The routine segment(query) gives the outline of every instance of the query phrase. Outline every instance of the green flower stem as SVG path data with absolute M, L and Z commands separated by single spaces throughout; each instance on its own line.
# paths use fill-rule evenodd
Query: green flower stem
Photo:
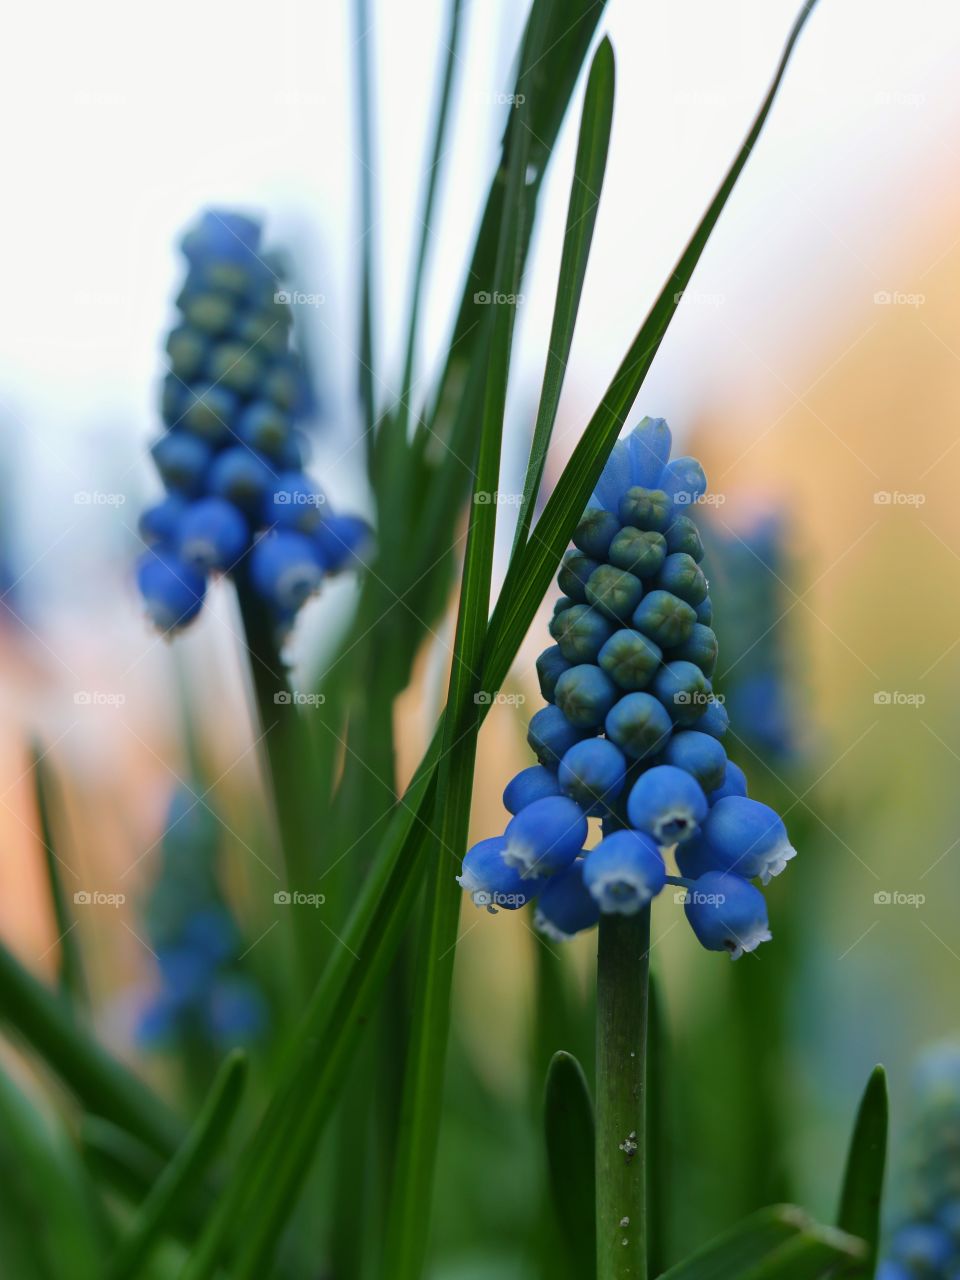
M 292 698 L 286 667 L 274 638 L 271 620 L 238 572 L 237 591 L 250 662 L 250 671 L 262 746 L 287 883 L 276 888 L 307 893 L 315 891 L 318 872 L 317 846 L 322 828 L 316 790 L 305 781 L 312 777 L 313 741 Z M 319 969 L 318 933 L 310 911 L 293 906 L 290 911 L 301 991 L 310 991 Z
M 647 1280 L 646 1182 L 646 1042 L 647 1038 L 650 908 L 632 916 L 602 915 L 599 928 L 597 995 L 596 1225 L 597 1229 L 597 1280 Z

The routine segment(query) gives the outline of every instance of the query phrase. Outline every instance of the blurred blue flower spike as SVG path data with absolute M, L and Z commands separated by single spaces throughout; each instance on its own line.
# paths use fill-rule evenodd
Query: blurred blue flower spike
M 319 589 L 324 578 L 356 565 L 368 553 L 371 528 L 359 517 L 334 512 L 323 490 L 303 471 L 309 446 L 305 429 L 314 410 L 314 394 L 292 336 L 290 294 L 283 289 L 275 261 L 261 248 L 261 224 L 239 214 L 208 210 L 182 240 L 188 275 L 176 303 L 180 318 L 165 344 L 169 367 L 163 383 L 160 412 L 166 429 L 150 450 L 167 495 L 141 515 L 140 530 L 147 547 L 138 564 L 137 581 L 150 619 L 161 632 L 172 634 L 190 623 L 202 608 L 208 576 L 217 573 L 240 575 L 249 581 L 280 630 L 289 625 L 305 600 Z
M 264 996 L 245 971 L 241 958 L 247 946 L 218 882 L 219 822 L 189 786 L 180 784 L 171 799 L 160 849 L 160 868 L 144 908 L 145 921 L 159 976 L 159 990 L 141 1014 L 140 1040 L 151 1047 L 217 1050 L 256 1041 L 267 1028 L 268 1012 Z

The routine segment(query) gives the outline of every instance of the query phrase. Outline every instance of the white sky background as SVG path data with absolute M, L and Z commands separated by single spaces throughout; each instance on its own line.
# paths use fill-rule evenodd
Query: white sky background
M 237 206 L 267 215 L 268 240 L 295 253 L 298 286 L 327 300 L 307 316 L 329 384 L 330 421 L 318 469 L 332 495 L 362 502 L 362 459 L 348 397 L 354 374 L 357 245 L 350 10 L 346 0 L 280 0 L 268 5 L 173 0 L 161 9 L 103 0 L 88 5 L 20 6 L 0 56 L 0 103 L 6 127 L 3 222 L 5 306 L 0 311 L 0 423 L 16 491 L 21 565 L 43 556 L 29 580 L 64 600 L 90 589 L 70 564 L 114 542 L 117 510 L 77 510 L 76 490 L 127 492 L 122 518 L 133 525 L 140 494 L 154 485 L 142 447 L 156 428 L 154 397 L 171 298 L 182 275 L 175 240 L 203 205 Z M 869 247 L 897 234 L 925 194 L 911 179 L 940 161 L 953 166 L 960 113 L 960 7 L 951 0 L 822 0 L 804 34 L 774 113 L 694 279 L 694 293 L 725 298 L 722 324 L 709 300 L 681 309 L 637 408 L 667 415 L 678 429 L 720 386 L 754 372 L 743 344 L 761 344 L 775 364 L 812 331 L 828 331 L 865 292 L 899 283 L 871 277 Z M 617 104 L 607 178 L 560 424 L 560 435 L 580 430 L 727 165 L 766 86 L 795 12 L 796 0 L 674 0 L 669 4 L 611 0 L 604 24 L 617 52 Z M 376 59 L 379 335 L 385 385 L 396 386 L 401 328 L 445 12 L 444 0 L 374 3 Z M 510 63 L 526 6 L 469 0 L 454 126 L 432 251 L 421 372 L 445 336 L 504 118 L 494 96 L 510 91 Z M 577 96 L 543 197 L 541 231 L 523 305 L 511 422 L 529 430 L 551 314 L 580 103 Z M 525 442 L 517 432 L 507 456 L 517 460 Z

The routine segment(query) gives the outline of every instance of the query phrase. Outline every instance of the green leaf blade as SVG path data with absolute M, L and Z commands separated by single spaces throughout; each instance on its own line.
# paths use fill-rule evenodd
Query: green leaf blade
M 81 952 L 75 932 L 76 922 L 72 917 L 63 883 L 62 870 L 67 865 L 58 854 L 53 817 L 56 802 L 53 776 L 46 759 L 46 753 L 35 743 L 31 749 L 31 772 L 39 827 L 38 834 L 42 847 L 49 895 L 56 929 L 59 954 L 59 987 L 70 1003 L 77 1007 L 84 1007 L 88 1001 L 88 991 Z
M 514 545 L 514 553 L 526 543 L 536 497 L 539 491 L 570 354 L 605 173 L 613 115 L 615 84 L 615 57 L 609 38 L 603 38 L 592 61 L 583 108 L 552 323 L 542 389 L 530 451 Z
M 841 1262 L 862 1256 L 863 1243 L 835 1229 L 821 1227 L 795 1206 L 779 1205 L 760 1210 L 728 1230 L 665 1273 L 661 1280 L 775 1280 L 814 1280 Z
M 837 1220 L 838 1228 L 865 1241 L 868 1252 L 863 1261 L 842 1272 L 850 1280 L 870 1280 L 874 1274 L 878 1255 L 888 1130 L 889 1108 L 886 1075 L 883 1067 L 878 1065 L 871 1074 L 860 1102 L 848 1152 Z
M 110 1262 L 107 1280 L 133 1280 L 144 1273 L 144 1267 L 159 1240 L 200 1185 L 206 1172 L 226 1137 L 238 1110 L 247 1078 L 248 1058 L 243 1050 L 234 1050 L 223 1062 L 193 1126 L 171 1160 L 155 1183 Z
M 584 1072 L 577 1059 L 566 1051 L 558 1051 L 551 1060 L 547 1074 L 544 1098 L 544 1123 L 549 1183 L 558 1227 L 562 1233 L 572 1264 L 572 1272 L 581 1280 L 591 1280 L 596 1274 L 595 1165 L 595 1127 L 593 1106 Z

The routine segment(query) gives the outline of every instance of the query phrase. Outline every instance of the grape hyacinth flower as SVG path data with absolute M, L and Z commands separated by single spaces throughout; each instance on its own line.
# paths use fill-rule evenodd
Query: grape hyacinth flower
M 792 764 L 802 755 L 803 723 L 792 673 L 789 639 L 792 569 L 787 545 L 789 529 L 783 514 L 769 514 L 735 531 L 711 529 L 708 545 L 716 579 L 723 592 L 724 676 L 723 685 L 728 707 L 738 726 L 738 736 L 757 754 L 777 768 Z
M 904 1201 L 911 1207 L 897 1221 L 889 1237 L 885 1256 L 877 1271 L 877 1280 L 906 1280 L 960 1276 L 960 1043 L 946 1042 L 929 1048 L 920 1060 L 916 1073 L 914 1117 L 910 1139 L 912 1153 L 903 1186 Z
M 267 1003 L 255 982 L 245 973 L 240 958 L 248 948 L 218 883 L 218 821 L 189 786 L 181 785 L 171 798 L 160 848 L 160 867 L 145 906 L 146 929 L 156 961 L 161 986 L 141 1015 L 139 1034 L 143 1044 L 158 1048 L 178 1046 L 219 1054 L 224 1048 L 256 1041 L 267 1028 Z
M 701 539 L 692 511 L 707 487 L 701 466 L 692 458 L 670 459 L 671 435 L 663 419 L 646 419 L 615 446 L 560 569 L 557 583 L 563 593 L 549 626 L 553 642 L 537 659 L 537 676 L 546 705 L 531 717 L 527 739 L 539 762 L 521 771 L 504 789 L 504 805 L 513 816 L 503 836 L 482 841 L 466 854 L 460 883 L 483 906 L 501 891 L 513 906 L 535 899 L 535 927 L 556 940 L 596 926 L 601 916 L 636 916 L 670 883 L 685 887 L 685 916 L 702 946 L 738 958 L 771 938 L 762 889 L 795 856 L 782 821 L 772 809 L 747 797 L 746 776 L 727 756 L 722 742 L 730 723 L 723 701 L 712 691 L 718 651 Z M 589 848 L 589 819 L 599 820 L 603 838 Z M 670 876 L 665 858 L 671 851 L 681 874 Z
M 235 213 L 207 211 L 181 244 L 189 269 L 176 304 L 180 317 L 165 346 L 170 365 L 163 384 L 161 414 L 166 429 L 150 450 L 167 495 L 141 515 L 140 530 L 147 547 L 138 565 L 137 580 L 150 619 L 161 632 L 171 634 L 190 623 L 202 607 L 208 575 L 218 573 L 240 575 L 265 604 L 279 630 L 291 623 L 302 603 L 319 588 L 324 578 L 354 565 L 369 547 L 370 529 L 361 518 L 334 512 L 319 487 L 302 469 L 307 450 L 304 426 L 314 411 L 310 381 L 292 340 L 289 296 L 280 289 L 277 263 L 262 250 L 260 223 Z

